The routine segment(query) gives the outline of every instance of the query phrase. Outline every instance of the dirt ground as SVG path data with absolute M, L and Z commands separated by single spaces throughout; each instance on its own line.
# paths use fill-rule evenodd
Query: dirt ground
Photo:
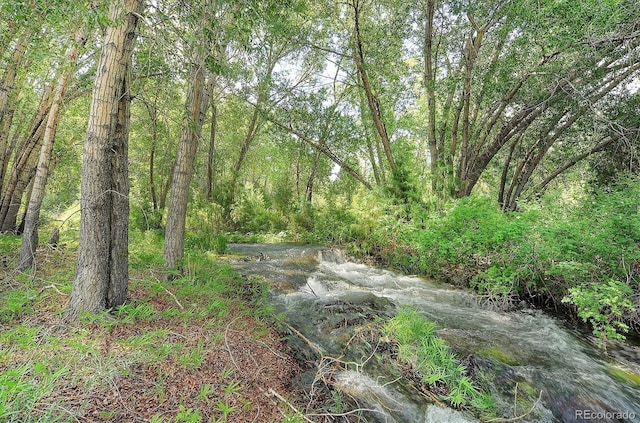
M 0 319 L 0 373 L 28 367 L 27 371 L 15 381 L 38 389 L 40 367 L 48 375 L 60 368 L 68 369 L 55 380 L 53 388 L 33 402 L 16 399 L 25 392 L 10 396 L 14 406 L 10 421 L 46 422 L 50 421 L 99 422 L 280 422 L 295 415 L 294 407 L 301 394 L 292 387 L 292 381 L 301 371 L 299 364 L 290 356 L 280 334 L 271 326 L 255 317 L 247 303 L 231 298 L 223 312 L 213 318 L 204 313 L 205 304 L 187 304 L 191 297 L 179 299 L 167 293 L 154 293 L 146 286 L 132 284 L 129 294 L 129 304 L 151 306 L 153 317 L 124 322 L 114 318 L 113 324 L 103 321 L 65 325 L 60 318 L 68 297 L 53 284 L 42 288 L 36 304 L 16 317 Z M 157 343 L 137 348 L 135 342 L 144 342 L 146 335 L 159 334 Z M 191 309 L 185 317 L 170 318 L 172 310 Z M 21 409 L 15 414 L 16 400 L 30 409 Z M 153 353 L 163 349 L 173 348 L 172 353 Z

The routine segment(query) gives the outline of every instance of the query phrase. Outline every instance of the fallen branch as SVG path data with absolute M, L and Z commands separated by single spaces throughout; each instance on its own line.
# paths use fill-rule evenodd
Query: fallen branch
M 55 290 L 58 294 L 65 296 L 69 296 L 69 294 L 64 293 L 57 288 L 54 284 L 52 284 L 41 288 L 42 289 L 38 292 L 38 296 L 39 296 L 47 289 L 51 289 Z
M 282 396 L 275 391 L 274 389 L 270 388 L 268 392 L 269 392 L 270 395 L 274 396 L 279 400 L 284 403 L 296 413 L 296 415 L 300 416 L 301 417 L 306 421 L 310 423 L 314 423 L 313 421 L 308 418 L 301 412 L 292 404 Z
M 484 421 L 486 422 L 484 423 L 492 423 L 496 422 L 505 423 L 514 422 L 522 419 L 532 413 L 536 406 L 540 403 L 543 391 L 541 390 L 538 398 L 529 411 L 519 416 L 511 418 L 496 418 Z
M 313 349 L 320 355 L 320 358 L 324 358 L 324 354 L 321 349 L 299 331 L 292 326 L 285 322 L 282 322 L 285 326 L 303 340 Z
M 236 321 L 242 317 L 243 316 L 239 316 L 235 318 L 226 326 L 224 337 L 225 345 L 225 346 L 232 362 L 237 370 L 240 370 L 240 368 L 236 362 L 228 342 L 228 334 L 230 326 Z
M 165 288 L 163 284 L 158 278 L 154 277 L 154 278 L 159 286 L 168 294 L 172 297 L 181 310 L 185 310 L 184 309 L 183 305 L 182 305 L 174 294 Z

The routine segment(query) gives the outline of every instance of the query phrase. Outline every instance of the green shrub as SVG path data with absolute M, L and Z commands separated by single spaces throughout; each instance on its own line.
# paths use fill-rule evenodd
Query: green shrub
M 627 284 L 610 278 L 606 281 L 580 285 L 569 289 L 569 295 L 563 299 L 563 302 L 575 305 L 577 309 L 577 313 L 580 318 L 592 326 L 594 334 L 602 340 L 602 344 L 606 349 L 606 341 L 610 339 L 625 339 L 624 333 L 630 328 L 622 321 L 623 313 L 636 311 L 631 296 L 633 292 Z
M 511 307 L 524 299 L 546 306 L 565 306 L 593 326 L 594 332 L 604 339 L 623 334 L 625 325 L 638 322 L 632 308 L 621 299 L 611 316 L 611 295 L 614 286 L 622 299 L 640 291 L 639 273 L 634 266 L 640 259 L 640 182 L 634 179 L 619 185 L 615 190 L 591 192 L 571 203 L 559 203 L 557 196 L 541 202 L 522 205 L 522 212 L 503 213 L 492 198 L 472 197 L 451 201 L 438 211 L 430 211 L 413 204 L 413 221 L 407 222 L 403 217 L 404 209 L 371 195 L 370 199 L 341 212 L 345 223 L 334 228 L 342 241 L 349 241 L 348 252 L 354 255 L 374 254 L 381 262 L 409 273 L 416 273 L 472 287 L 488 299 L 501 307 Z
M 471 406 L 477 407 L 483 404 L 484 409 L 478 411 L 485 411 L 492 406 L 489 396 L 473 383 L 467 374 L 466 368 L 454 354 L 444 340 L 434 334 L 435 323 L 427 320 L 414 310 L 409 308 L 404 308 L 393 318 L 387 321 L 384 326 L 384 333 L 391 339 L 397 343 L 399 359 L 412 365 L 421 376 L 423 383 L 433 386 L 445 387 L 448 392 L 445 399 L 455 407 Z

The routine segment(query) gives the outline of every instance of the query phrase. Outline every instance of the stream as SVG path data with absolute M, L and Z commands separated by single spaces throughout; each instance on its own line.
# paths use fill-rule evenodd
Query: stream
M 236 259 L 231 260 L 234 267 L 244 276 L 264 278 L 271 285 L 271 299 L 277 312 L 283 313 L 288 324 L 328 355 L 338 356 L 356 329 L 377 317 L 391 318 L 401 306 L 409 306 L 437 324 L 437 334 L 447 342 L 459 356 L 489 375 L 490 391 L 497 402 L 498 412 L 506 419 L 525 414 L 518 422 L 640 422 L 640 347 L 628 344 L 611 346 L 607 355 L 584 335 L 565 325 L 563 321 L 538 310 L 528 309 L 510 312 L 496 311 L 484 306 L 480 298 L 472 292 L 413 276 L 407 276 L 349 261 L 338 251 L 309 246 L 250 244 L 233 244 L 228 247 Z M 371 359 L 371 364 L 338 372 L 333 379 L 339 388 L 372 411 L 365 413 L 368 422 L 478 422 L 476 417 L 437 405 L 394 381 L 398 375 L 385 374 L 385 368 Z M 361 351 L 360 356 L 344 358 L 365 361 Z

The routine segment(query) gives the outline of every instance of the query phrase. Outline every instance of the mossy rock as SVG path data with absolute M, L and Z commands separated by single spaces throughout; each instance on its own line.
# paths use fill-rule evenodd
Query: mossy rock
M 477 354 L 483 357 L 492 359 L 501 362 L 510 366 L 516 366 L 520 365 L 520 358 L 515 355 L 501 349 L 494 347 L 486 347 L 478 350 Z
M 635 384 L 640 385 L 640 374 L 633 372 L 633 371 L 616 367 L 609 368 L 609 370 L 613 378 L 625 382 L 631 382 Z

